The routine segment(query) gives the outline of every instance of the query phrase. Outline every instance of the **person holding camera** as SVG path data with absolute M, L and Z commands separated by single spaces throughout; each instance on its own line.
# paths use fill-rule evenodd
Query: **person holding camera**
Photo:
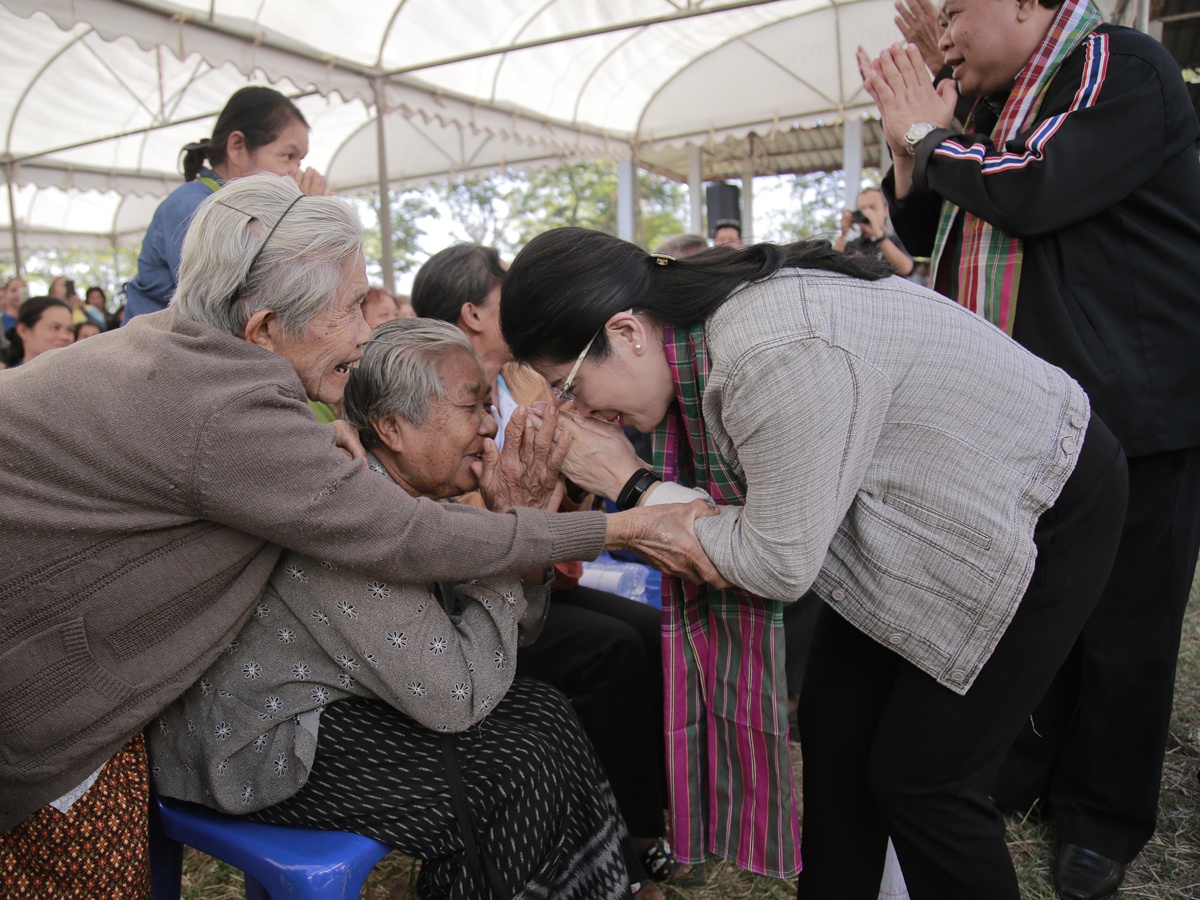
M 880 188 L 868 188 L 858 194 L 855 210 L 844 210 L 841 217 L 840 234 L 833 244 L 834 248 L 840 252 L 869 257 L 888 262 L 902 278 L 910 276 L 914 269 L 914 261 L 895 235 L 891 234 L 887 228 L 888 210 L 886 201 Z M 849 234 L 856 224 L 860 233 L 859 237 L 850 239 Z

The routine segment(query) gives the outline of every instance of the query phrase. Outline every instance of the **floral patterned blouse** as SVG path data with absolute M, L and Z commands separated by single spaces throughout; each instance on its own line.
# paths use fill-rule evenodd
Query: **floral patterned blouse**
M 289 551 L 283 555 L 251 619 L 206 674 L 146 729 L 155 788 L 164 795 L 197 802 L 231 813 L 247 813 L 271 806 L 291 796 L 304 785 L 315 756 L 320 713 L 328 703 L 351 696 L 378 698 L 432 730 L 462 732 L 483 719 L 505 693 L 514 677 L 517 643 L 530 643 L 540 629 L 547 609 L 547 590 L 504 576 L 459 583 L 443 592 L 452 611 L 446 612 L 435 585 L 389 583 Z

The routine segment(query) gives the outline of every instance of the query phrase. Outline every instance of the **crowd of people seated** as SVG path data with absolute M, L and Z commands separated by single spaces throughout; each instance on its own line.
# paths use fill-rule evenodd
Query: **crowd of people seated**
M 73 281 L 66 276 L 56 276 L 49 284 L 46 294 L 30 297 L 27 282 L 22 276 L 8 279 L 0 296 L 0 369 L 17 366 L 50 349 L 58 348 L 120 326 L 124 309 L 109 310 L 106 292 L 97 285 L 88 289 L 84 301 L 76 295 Z

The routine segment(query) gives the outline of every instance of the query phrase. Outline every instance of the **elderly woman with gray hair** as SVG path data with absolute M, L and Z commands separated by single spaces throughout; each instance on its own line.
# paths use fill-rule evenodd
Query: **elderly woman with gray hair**
M 595 555 L 604 547 L 636 547 L 662 566 L 694 577 L 717 576 L 693 537 L 691 524 L 703 503 L 649 518 L 508 508 L 530 500 L 508 473 L 515 463 L 488 446 L 480 477 L 502 514 L 420 500 L 337 449 L 330 428 L 315 422 L 304 400 L 338 401 L 370 335 L 359 308 L 367 288 L 359 219 L 349 206 L 331 197 L 305 197 L 290 179 L 264 175 L 233 180 L 201 204 L 185 242 L 177 292 L 170 307 L 59 353 L 46 354 L 0 379 L 6 426 L 0 434 L 0 545 L 5 548 L 6 578 L 0 593 L 0 833 L 0 872 L 9 884 L 30 884 L 26 895 L 136 896 L 146 886 L 146 777 L 140 730 L 211 667 L 256 609 L 284 547 L 363 572 L 381 584 L 492 576 Z M 128 835 L 104 834 L 108 857 L 74 844 L 99 821 L 128 823 Z M 89 858 L 89 882 L 66 865 L 73 855 Z M 550 457 L 549 437 L 529 448 Z
M 158 791 L 267 823 L 357 831 L 422 859 L 420 895 L 459 898 L 533 896 L 597 898 L 626 896 L 629 884 L 618 846 L 624 834 L 615 800 L 580 725 L 562 695 L 545 684 L 514 675 L 517 646 L 536 636 L 546 610 L 547 578 L 540 568 L 524 575 L 525 584 L 507 576 L 440 584 L 409 579 L 381 581 L 368 571 L 332 567 L 321 557 L 289 552 L 281 560 L 255 612 L 231 648 L 147 733 Z M 380 484 L 393 482 L 415 497 L 444 499 L 477 488 L 484 446 L 496 433 L 488 381 L 465 335 L 446 323 L 412 318 L 378 327 L 343 398 L 347 418 L 367 439 L 370 467 Z M 478 844 L 464 840 L 456 814 L 464 808 Z M 520 444 L 518 427 L 508 437 Z

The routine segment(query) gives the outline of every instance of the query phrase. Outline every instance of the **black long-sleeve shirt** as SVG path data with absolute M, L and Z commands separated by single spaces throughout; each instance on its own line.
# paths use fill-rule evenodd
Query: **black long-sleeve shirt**
M 1200 159 L 1196 156 L 1200 127 L 1176 63 L 1160 42 L 1131 29 L 1102 25 L 1064 60 L 1031 127 L 1000 148 L 984 135 L 937 130 L 923 141 L 916 154 L 913 191 L 897 203 L 892 172 L 883 182 L 896 231 L 914 255 L 930 255 L 943 197 L 1025 243 L 1013 337 L 1037 355 L 1065 369 L 1085 387 L 1095 408 L 1134 456 L 1200 445 Z M 943 253 L 938 289 L 955 297 L 962 228 L 961 211 Z M 1035 140 L 1040 125 L 1056 120 Z

